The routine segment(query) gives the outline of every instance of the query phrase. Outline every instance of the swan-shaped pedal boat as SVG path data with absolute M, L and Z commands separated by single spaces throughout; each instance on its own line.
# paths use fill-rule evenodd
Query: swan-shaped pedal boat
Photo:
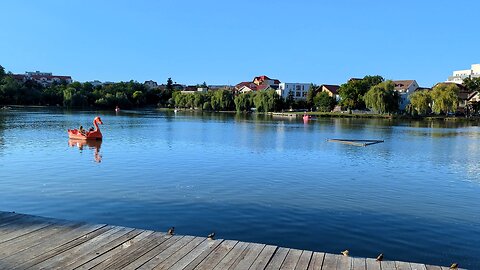
M 312 116 L 308 115 L 305 113 L 303 116 L 303 120 L 307 122 L 310 120 L 312 120 Z
M 84 130 L 83 132 L 77 129 L 68 130 L 69 139 L 84 140 L 102 140 L 102 134 L 98 126 L 98 124 L 103 124 L 101 118 L 97 116 L 94 120 L 93 124 L 95 128 L 93 131 L 88 131 Z

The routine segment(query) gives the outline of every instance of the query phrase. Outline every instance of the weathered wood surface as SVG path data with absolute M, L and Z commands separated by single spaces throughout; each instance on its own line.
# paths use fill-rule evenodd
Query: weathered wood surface
M 214 240 L 202 237 L 169 235 L 164 233 L 102 224 L 94 225 L 0 211 L 0 269 L 184 269 L 188 270 L 199 269 L 247 269 L 258 270 L 263 269 L 320 270 L 351 270 L 369 270 L 373 269 L 384 270 L 408 270 L 449 269 L 444 267 L 397 261 L 386 261 L 378 262 L 373 259 L 369 259 L 278 247 L 269 245 L 218 239 Z

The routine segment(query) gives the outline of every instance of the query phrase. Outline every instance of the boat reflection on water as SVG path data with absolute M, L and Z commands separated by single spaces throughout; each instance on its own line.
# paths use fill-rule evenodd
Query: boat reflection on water
M 86 140 L 70 139 L 69 138 L 68 143 L 70 147 L 74 147 L 76 146 L 81 152 L 84 148 L 93 149 L 94 151 L 94 158 L 95 162 L 100 163 L 102 160 L 102 155 L 100 154 L 100 150 L 102 142 L 101 140 Z

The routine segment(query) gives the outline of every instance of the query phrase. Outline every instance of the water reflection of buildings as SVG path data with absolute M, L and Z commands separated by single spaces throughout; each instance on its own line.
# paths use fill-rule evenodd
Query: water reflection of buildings
M 84 148 L 93 149 L 94 151 L 94 161 L 98 163 L 102 162 L 102 155 L 100 154 L 100 150 L 102 142 L 101 140 L 80 140 L 70 139 L 69 138 L 68 143 L 70 147 L 78 147 L 79 150 L 83 152 Z

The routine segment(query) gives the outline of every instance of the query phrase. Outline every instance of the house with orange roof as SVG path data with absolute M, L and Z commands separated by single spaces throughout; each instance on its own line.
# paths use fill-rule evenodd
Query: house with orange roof
M 323 84 L 319 86 L 318 91 L 319 92 L 326 92 L 330 97 L 334 97 L 338 103 L 339 99 L 340 101 L 340 97 L 338 92 L 340 87 L 339 85 L 333 85 Z
M 272 79 L 265 75 L 260 76 L 256 77 L 253 79 L 253 83 L 257 85 L 263 85 L 278 86 L 280 83 L 281 82 L 277 79 Z

